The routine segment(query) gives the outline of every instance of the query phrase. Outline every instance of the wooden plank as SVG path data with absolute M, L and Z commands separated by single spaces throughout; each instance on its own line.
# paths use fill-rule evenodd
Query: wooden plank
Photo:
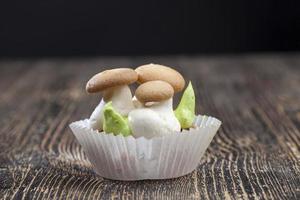
M 271 55 L 200 57 L 188 57 L 184 56 L 170 57 L 137 57 L 133 58 L 121 57 L 81 59 L 71 59 L 0 61 L 0 126 L 0 196 L 4 199 L 94 199 L 242 199 L 300 199 L 300 113 L 300 58 L 298 54 L 284 55 Z M 222 127 L 212 142 L 196 171 L 186 176 L 171 180 L 126 182 L 103 179 L 95 174 L 87 158 L 68 127 L 68 123 L 88 116 L 99 101 L 100 96 L 87 96 L 84 91 L 85 83 L 93 74 L 110 67 L 127 66 L 131 67 L 150 62 L 160 63 L 176 67 L 187 79 L 192 81 L 197 93 L 197 112 L 218 117 L 223 121 Z

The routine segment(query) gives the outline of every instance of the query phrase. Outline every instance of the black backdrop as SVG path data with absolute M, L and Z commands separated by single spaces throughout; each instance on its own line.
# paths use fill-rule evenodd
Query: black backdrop
M 2 0 L 0 4 L 0 56 L 4 57 L 33 56 L 74 56 L 97 55 L 127 55 L 158 54 L 225 53 L 233 53 L 259 51 L 289 51 L 300 50 L 300 5 L 299 1 L 256 0 L 252 1 L 237 0 L 233 1 L 221 0 L 200 0 L 186 1 L 182 0 L 164 1 L 145 1 L 141 0 L 131 1 L 122 0 L 102 1 L 48 0 L 32 0 L 16 1 Z

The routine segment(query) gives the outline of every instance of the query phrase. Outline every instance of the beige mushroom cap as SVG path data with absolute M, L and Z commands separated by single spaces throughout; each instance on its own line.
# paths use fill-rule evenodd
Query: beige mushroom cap
M 135 69 L 138 75 L 138 82 L 140 83 L 144 83 L 150 81 L 157 80 L 161 80 L 169 83 L 174 88 L 174 92 L 177 92 L 182 91 L 185 85 L 185 81 L 183 77 L 180 73 L 173 69 L 169 67 L 157 64 L 149 64 L 145 65 L 142 65 Z
M 128 85 L 137 81 L 138 77 L 138 76 L 135 70 L 128 68 L 115 68 L 117 69 L 106 70 L 93 76 L 87 83 L 86 86 L 86 91 L 89 93 L 94 93 L 102 91 L 109 88 L 124 85 Z
M 174 90 L 172 86 L 168 83 L 164 81 L 157 80 L 155 81 L 149 81 L 142 84 L 136 89 L 135 94 L 136 98 L 141 102 L 143 103 L 152 102 L 160 102 L 168 99 L 174 96 Z

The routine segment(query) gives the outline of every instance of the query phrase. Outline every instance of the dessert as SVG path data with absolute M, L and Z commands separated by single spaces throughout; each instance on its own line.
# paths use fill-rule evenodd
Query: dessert
M 195 114 L 195 95 L 191 81 L 185 89 L 185 79 L 179 72 L 169 67 L 156 64 L 149 64 L 138 67 L 134 70 L 129 68 L 118 68 L 104 71 L 93 76 L 86 85 L 86 92 L 91 93 L 101 92 L 103 98 L 88 119 L 70 123 L 71 129 L 87 155 L 95 170 L 101 176 L 112 179 L 121 180 L 162 179 L 179 177 L 189 173 L 196 168 L 201 158 L 221 124 L 219 120 L 212 117 Z M 173 97 L 184 89 L 179 105 L 173 110 Z M 136 82 L 139 84 L 132 97 L 129 85 Z
M 103 130 L 103 109 L 106 103 L 111 101 L 114 108 L 122 115 L 127 115 L 134 107 L 132 101 L 132 95 L 130 89 L 128 85 L 133 83 L 137 81 L 138 76 L 136 72 L 129 68 L 118 68 L 104 71 L 95 75 L 87 82 L 86 87 L 86 91 L 89 93 L 93 93 L 102 92 L 103 98 L 90 117 L 90 127 L 99 130 Z
M 141 137 L 150 138 L 157 136 L 162 136 L 171 133 L 175 131 L 180 131 L 180 125 L 174 114 L 172 106 L 174 90 L 172 86 L 168 83 L 163 81 L 152 81 L 146 82 L 140 85 L 137 89 L 135 93 L 136 98 L 145 106 L 135 109 L 129 113 L 128 120 L 131 127 L 133 136 L 137 137 Z

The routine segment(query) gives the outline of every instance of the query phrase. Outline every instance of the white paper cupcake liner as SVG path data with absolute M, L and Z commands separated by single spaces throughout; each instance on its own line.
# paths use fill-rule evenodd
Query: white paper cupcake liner
M 220 126 L 222 122 L 215 118 L 198 115 L 194 123 L 195 127 L 189 130 L 185 130 L 181 132 L 175 132 L 162 137 L 147 139 L 143 137 L 139 138 L 135 138 L 131 136 L 125 137 L 118 135 L 109 134 L 90 129 L 88 119 L 71 123 L 70 127 L 91 162 L 96 173 L 105 178 L 119 180 L 132 180 L 155 179 L 166 179 L 179 177 L 187 174 L 195 170 L 200 160 Z

